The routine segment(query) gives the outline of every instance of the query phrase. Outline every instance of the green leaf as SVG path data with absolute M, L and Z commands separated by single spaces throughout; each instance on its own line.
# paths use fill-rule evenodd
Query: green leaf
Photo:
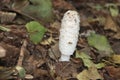
M 29 0 L 31 4 L 30 4 L 23 9 L 22 11 L 23 13 L 28 15 L 36 19 L 41 20 L 47 22 L 49 22 L 53 20 L 53 15 L 52 8 L 52 4 L 51 0 Z
M 93 63 L 91 59 L 92 59 L 90 56 L 83 52 L 76 51 L 76 56 L 74 57 L 79 58 L 81 58 L 84 64 L 84 66 L 88 67 L 88 68 L 92 67 L 96 67 L 98 69 L 102 68 L 106 65 L 103 63 L 99 63 L 97 64 Z
M 77 50 L 76 53 L 76 58 L 87 59 L 92 59 L 90 56 L 83 52 L 81 52 Z
M 76 58 L 81 58 L 82 59 L 85 66 L 89 68 L 90 67 L 95 66 L 93 62 L 89 59 L 91 59 L 91 57 L 83 52 L 80 53 L 79 51 L 76 51 Z
M 91 35 L 87 37 L 88 43 L 89 45 L 95 48 L 99 51 L 101 52 L 105 52 L 106 54 L 106 56 L 110 56 L 111 54 L 112 52 L 113 54 L 113 51 L 106 37 L 105 36 L 93 33 L 91 33 Z
M 30 36 L 30 40 L 35 44 L 38 44 L 42 39 L 46 31 L 47 30 L 43 27 L 45 26 L 43 26 L 39 23 L 35 21 L 32 21 L 26 24 L 27 31 L 28 31 Z
M 98 69 L 100 69 L 106 66 L 105 65 L 104 63 L 97 63 L 99 64 L 95 64 L 95 67 Z
M 24 68 L 19 66 L 16 66 L 16 70 L 18 71 L 19 75 L 20 78 L 24 78 L 26 74 L 26 72 Z

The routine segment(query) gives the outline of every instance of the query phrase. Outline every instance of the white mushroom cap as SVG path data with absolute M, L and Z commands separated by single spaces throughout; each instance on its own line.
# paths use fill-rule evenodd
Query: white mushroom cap
M 70 57 L 70 54 L 71 56 L 74 52 L 75 51 L 78 39 L 79 32 L 80 28 L 79 24 L 80 20 L 80 18 L 77 12 L 75 11 L 70 10 L 66 12 L 63 17 L 60 30 L 59 43 L 59 47 L 61 54 L 60 62 L 61 61 L 69 61 Z

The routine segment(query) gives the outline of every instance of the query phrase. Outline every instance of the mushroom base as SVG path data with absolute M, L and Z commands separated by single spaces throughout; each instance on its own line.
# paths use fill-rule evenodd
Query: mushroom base
M 61 55 L 60 59 L 58 60 L 61 61 L 69 61 L 70 59 L 70 55 Z

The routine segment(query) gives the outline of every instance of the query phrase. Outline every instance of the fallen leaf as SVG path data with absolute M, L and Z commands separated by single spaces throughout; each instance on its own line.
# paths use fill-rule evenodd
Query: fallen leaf
M 99 22 L 100 25 L 104 25 L 105 23 L 105 19 L 106 21 L 105 17 L 101 16 L 97 16 L 96 18 L 92 17 L 88 17 L 87 22 L 92 23 Z
M 83 52 L 77 51 L 76 52 L 76 58 L 87 59 L 92 59 L 90 56 Z
M 61 54 L 59 50 L 59 43 L 57 42 L 54 46 L 50 46 L 52 47 L 48 50 L 49 52 L 48 51 L 50 58 L 51 58 L 55 60 L 58 60 Z
M 84 66 L 88 67 L 88 68 L 92 67 L 96 67 L 98 69 L 102 68 L 106 65 L 104 63 L 100 63 L 96 64 L 92 62 L 94 61 L 90 60 L 92 59 L 90 56 L 83 52 L 76 51 L 76 58 L 81 58 L 84 64 Z
M 0 22 L 3 23 L 12 23 L 16 16 L 16 13 L 14 12 L 8 12 L 0 11 Z
M 81 26 L 90 26 L 90 25 L 86 16 L 82 13 L 81 16 Z
M 34 77 L 30 74 L 26 74 L 25 77 L 25 79 L 33 79 Z
M 114 17 L 118 16 L 119 12 L 118 6 L 115 4 L 111 4 L 109 7 L 110 12 L 113 17 Z
M 52 1 L 50 0 L 29 0 L 29 3 L 32 3 L 24 7 L 24 10 L 23 8 L 21 12 L 34 18 L 45 22 L 51 22 L 52 21 L 54 16 L 53 17 L 52 5 Z
M 54 7 L 61 9 L 68 9 L 66 10 L 71 9 L 75 9 L 74 6 L 64 0 L 54 0 L 53 3 Z
M 61 23 L 57 21 L 53 22 L 55 23 L 50 24 L 51 27 L 57 29 L 57 31 L 59 31 L 61 26 Z
M 102 35 L 96 34 L 95 33 L 91 33 L 91 35 L 87 37 L 88 43 L 90 46 L 95 47 L 98 51 L 102 52 L 102 53 L 100 53 L 100 55 L 111 56 L 112 53 L 113 53 L 113 51 L 106 37 Z M 104 54 L 103 53 L 104 53 Z
M 118 30 L 118 26 L 114 21 L 111 16 L 107 16 L 106 21 L 104 27 L 105 30 L 113 30 L 111 31 L 117 32 Z
M 88 75 L 89 77 L 88 72 L 87 70 L 83 70 L 82 72 L 77 75 L 77 79 L 80 80 L 89 80 L 89 79 Z
M 84 66 L 88 67 L 88 68 L 96 65 L 94 65 L 94 63 L 89 59 L 93 59 L 91 57 L 84 52 L 82 52 L 76 51 L 76 55 L 75 53 L 76 57 L 75 55 L 76 58 L 81 58 L 84 64 Z
M 10 29 L 2 26 L 0 26 L 0 30 L 8 32 L 11 31 Z
M 5 43 L 1 41 L 0 45 L 3 49 L 4 47 L 5 52 L 5 56 L 3 57 L 1 57 L 1 62 L 6 62 L 4 63 L 10 65 L 16 62 L 16 57 L 17 59 L 19 55 L 18 54 L 20 53 L 20 49 L 18 47 Z M 1 53 L 0 52 L 0 54 L 1 54 Z M 4 53 L 3 52 L 3 54 L 4 54 Z M 12 62 L 12 63 L 11 64 L 11 62 Z
M 55 69 L 57 76 L 59 76 L 63 78 L 61 79 L 66 78 L 65 80 L 66 80 L 72 77 L 76 77 L 77 73 L 77 69 L 75 69 L 80 67 L 80 64 L 79 66 L 74 64 L 75 63 L 69 62 L 59 62 L 55 64 Z
M 0 66 L 0 80 L 12 79 L 13 78 L 12 74 L 14 74 L 13 68 L 8 68 Z
M 39 23 L 35 21 L 32 21 L 30 22 L 25 25 L 27 29 L 28 33 L 29 31 L 30 40 L 35 44 L 39 43 L 42 39 L 46 31 L 46 30 L 43 25 L 42 25 Z
M 90 67 L 90 69 L 89 67 L 87 71 L 86 69 L 82 71 L 82 72 L 77 75 L 77 79 L 80 80 L 97 80 L 98 79 L 103 80 L 103 77 L 100 75 L 95 67 Z
M 40 43 L 40 44 L 45 45 L 50 45 L 52 43 L 56 42 L 52 36 L 48 37 L 50 38 L 44 40 L 41 42 Z
M 98 69 L 100 69 L 106 66 L 105 65 L 104 63 L 97 63 L 99 64 L 95 64 L 95 67 Z
M 26 74 L 26 72 L 24 68 L 20 66 L 17 66 L 15 67 L 18 73 L 20 78 L 24 78 Z
M 120 64 L 120 55 L 113 55 L 112 58 L 113 62 L 117 64 Z
M 0 47 L 0 58 L 7 56 L 6 55 L 6 51 L 1 45 Z
M 96 6 L 92 6 L 98 11 L 99 11 L 103 9 L 103 6 L 99 4 L 96 4 Z
M 119 80 L 120 78 L 120 68 L 116 68 L 113 66 L 106 66 L 105 68 L 109 75 L 113 78 L 115 78 L 112 80 Z
M 29 1 L 27 0 L 14 0 L 13 5 L 12 3 L 12 8 L 17 10 L 21 10 L 22 9 L 29 4 Z
M 117 42 L 113 43 L 112 47 L 114 51 L 116 54 L 120 54 L 120 41 L 115 41 Z
M 120 32 L 118 31 L 113 37 L 113 38 L 118 39 L 120 39 Z

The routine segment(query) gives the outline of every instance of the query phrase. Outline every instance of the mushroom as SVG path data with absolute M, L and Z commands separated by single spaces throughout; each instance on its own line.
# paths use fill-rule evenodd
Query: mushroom
M 70 59 L 70 54 L 71 56 L 74 52 L 75 51 L 78 39 L 78 38 L 80 27 L 79 22 L 80 24 L 80 19 L 79 15 L 76 11 L 70 10 L 66 12 L 63 17 L 61 24 L 60 32 L 59 41 L 59 49 L 61 53 L 60 61 L 69 61 Z

